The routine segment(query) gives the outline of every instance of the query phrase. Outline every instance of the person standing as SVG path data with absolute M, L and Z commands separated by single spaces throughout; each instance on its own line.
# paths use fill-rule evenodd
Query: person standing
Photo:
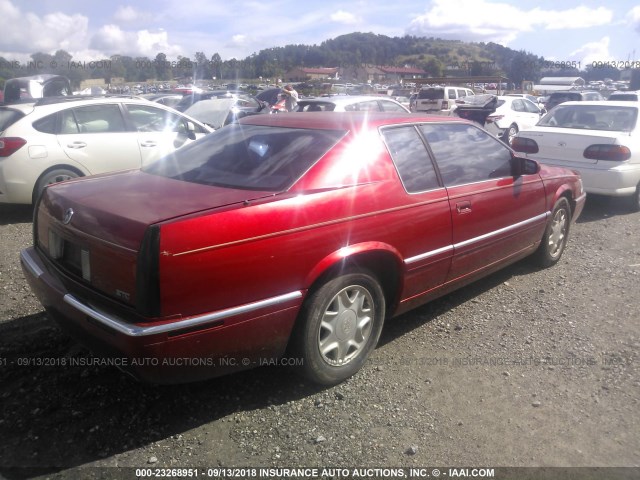
M 296 110 L 299 98 L 297 91 L 289 84 L 284 87 L 282 93 L 285 97 L 285 107 L 287 112 L 292 112 Z

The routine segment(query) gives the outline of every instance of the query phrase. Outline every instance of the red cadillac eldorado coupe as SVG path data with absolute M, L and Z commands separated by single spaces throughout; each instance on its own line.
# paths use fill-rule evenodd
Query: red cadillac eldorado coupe
M 511 149 L 480 128 L 464 120 L 399 113 L 323 112 L 252 116 L 210 134 L 143 169 L 74 180 L 47 187 L 37 204 L 34 219 L 34 246 L 21 252 L 21 263 L 29 283 L 52 318 L 82 342 L 144 380 L 162 383 L 192 381 L 262 364 L 286 356 L 311 381 L 335 385 L 357 372 L 375 347 L 385 321 L 531 254 L 541 267 L 556 264 L 565 248 L 571 223 L 578 217 L 586 200 L 578 174 L 516 156 Z

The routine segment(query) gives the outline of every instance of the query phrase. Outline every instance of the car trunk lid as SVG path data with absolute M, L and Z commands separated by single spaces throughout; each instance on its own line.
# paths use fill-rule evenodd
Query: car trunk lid
M 589 146 L 597 144 L 604 145 L 610 145 L 615 143 L 618 135 L 605 131 L 599 132 L 594 130 L 586 131 L 565 129 L 561 132 L 554 128 L 536 127 L 536 129 L 519 132 L 519 137 L 530 138 L 538 144 L 538 153 L 529 156 L 534 159 L 551 164 L 572 166 L 582 164 L 596 164 L 597 160 L 585 158 L 583 153 Z
M 69 278 L 85 286 L 122 301 L 131 306 L 136 306 L 136 282 L 137 264 L 142 242 L 149 227 L 175 218 L 213 209 L 233 208 L 252 200 L 273 196 L 274 192 L 264 192 L 228 189 L 184 182 L 137 171 L 128 171 L 101 177 L 97 188 L 97 177 L 84 178 L 58 184 L 47 188 L 44 193 L 38 209 L 35 228 L 37 244 L 55 265 L 65 271 Z

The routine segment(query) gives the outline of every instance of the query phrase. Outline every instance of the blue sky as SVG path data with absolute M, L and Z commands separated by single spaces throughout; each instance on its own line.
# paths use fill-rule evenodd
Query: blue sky
M 296 44 L 312 45 L 351 32 L 368 32 L 391 36 L 415 35 L 479 42 L 493 42 L 558 61 L 580 61 L 583 65 L 596 61 L 640 61 L 640 2 L 627 0 L 613 2 L 578 0 L 524 2 L 511 0 L 358 0 L 347 2 L 343 0 L 236 0 L 140 0 L 136 1 L 36 0 L 0 0 L 0 19 L 3 24 L 0 36 L 0 55 L 8 60 L 26 61 L 34 51 L 52 53 L 61 48 L 72 54 L 75 60 L 96 60 L 115 54 L 154 57 L 160 51 L 172 59 L 182 56 L 193 58 L 196 51 L 203 51 L 209 59 L 216 52 L 225 60 L 232 58 L 242 59 L 265 48 Z

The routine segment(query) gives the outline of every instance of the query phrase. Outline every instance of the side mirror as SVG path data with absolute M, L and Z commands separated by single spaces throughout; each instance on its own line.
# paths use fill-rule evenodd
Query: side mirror
M 539 173 L 540 168 L 539 164 L 534 160 L 517 156 L 513 156 L 511 161 L 512 171 L 512 175 L 517 178 L 523 175 L 530 175 Z
M 196 138 L 195 130 L 195 126 L 192 121 L 188 121 L 187 124 L 187 137 L 191 140 L 195 140 Z

